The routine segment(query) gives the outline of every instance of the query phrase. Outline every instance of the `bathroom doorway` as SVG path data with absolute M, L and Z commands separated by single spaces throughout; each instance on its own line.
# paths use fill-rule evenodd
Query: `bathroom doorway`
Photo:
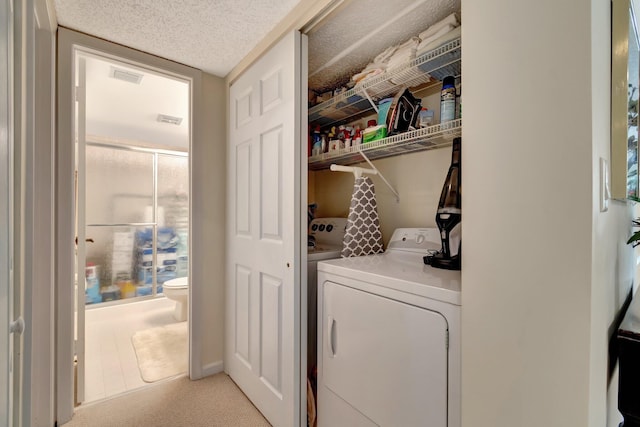
M 76 288 L 75 331 L 76 351 L 75 403 L 89 402 L 111 397 L 188 371 L 188 332 L 187 317 L 189 241 L 189 188 L 190 84 L 187 80 L 88 49 L 75 48 L 74 69 L 76 79 L 75 184 Z

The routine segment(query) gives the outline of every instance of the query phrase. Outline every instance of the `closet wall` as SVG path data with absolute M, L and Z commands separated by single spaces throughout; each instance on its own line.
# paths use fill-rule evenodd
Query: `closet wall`
M 386 245 L 394 230 L 399 227 L 436 227 L 435 216 L 438 202 L 451 158 L 451 147 L 403 155 L 374 161 L 374 164 L 400 195 L 399 203 L 393 194 L 379 177 L 373 176 L 383 238 Z M 348 214 L 354 179 L 352 174 L 323 170 L 310 172 L 310 184 L 309 200 L 318 204 L 316 217 L 346 217 Z M 368 169 L 367 163 L 357 165 Z
M 464 198 L 464 246 L 469 255 L 463 259 L 462 326 L 462 426 L 487 427 L 516 425 L 524 427 L 553 426 L 618 426 L 618 422 L 607 422 L 607 415 L 616 412 L 615 403 L 607 409 L 608 366 L 608 337 L 615 321 L 615 315 L 631 286 L 631 248 L 624 243 L 630 232 L 631 209 L 625 202 L 611 201 L 608 212 L 599 212 L 599 158 L 610 159 L 610 1 L 516 2 L 506 7 L 502 0 L 463 0 L 464 82 L 464 140 L 467 149 L 462 151 Z

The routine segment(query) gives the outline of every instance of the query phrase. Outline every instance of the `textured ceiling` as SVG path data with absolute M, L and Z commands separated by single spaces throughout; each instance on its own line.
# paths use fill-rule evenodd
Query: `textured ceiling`
M 300 0 L 95 0 L 54 0 L 57 19 L 60 25 L 197 68 L 223 78 Z
M 137 69 L 110 59 L 102 59 L 92 56 L 86 56 L 86 131 L 88 135 L 99 137 L 97 142 L 114 140 L 123 143 L 187 151 L 189 146 L 188 125 L 189 86 L 186 82 L 158 75 L 147 70 Z M 139 85 L 109 77 L 112 65 L 122 70 L 143 74 Z M 180 125 L 159 122 L 156 117 L 160 114 L 183 118 Z
M 460 13 L 460 0 L 352 0 L 326 20 L 309 35 L 309 87 L 319 92 L 344 84 L 354 74 L 360 71 L 374 58 L 388 47 L 401 43 L 418 34 L 428 27 L 454 12 Z
M 185 64 L 219 76 L 225 76 L 300 0 L 191 0 L 169 1 L 146 0 L 54 0 L 58 24 Z M 387 47 L 403 42 L 453 12 L 460 12 L 460 0 L 350 0 L 312 30 L 309 36 L 309 88 L 320 92 L 344 83 Z M 135 140 L 185 149 L 187 145 L 186 119 L 180 127 L 155 121 L 158 114 L 186 117 L 186 92 L 180 89 L 185 84 L 167 80 L 147 71 L 140 86 L 108 78 L 108 65 L 100 60 L 88 62 L 87 72 L 88 84 L 87 133 L 109 138 Z

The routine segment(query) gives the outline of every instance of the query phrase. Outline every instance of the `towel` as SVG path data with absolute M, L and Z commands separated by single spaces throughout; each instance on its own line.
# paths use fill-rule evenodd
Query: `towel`
M 453 25 L 446 25 L 432 35 L 422 40 L 418 48 L 420 50 L 422 50 L 424 46 L 426 46 L 448 33 L 449 33 L 457 27 Z
M 449 25 L 458 26 L 458 21 L 454 12 L 442 20 L 432 25 L 418 35 L 421 40 L 424 40 L 433 35 L 444 27 Z
M 352 80 L 356 83 L 360 83 L 366 80 L 374 77 L 385 72 L 387 64 L 394 53 L 399 46 L 391 46 L 384 51 L 377 55 L 375 59 L 370 63 L 360 72 L 352 76 Z
M 385 64 L 384 68 L 380 68 L 366 69 L 359 73 L 352 76 L 352 80 L 356 83 L 360 83 L 376 76 L 380 74 L 384 73 L 385 69 L 386 69 L 386 65 Z
M 393 55 L 389 60 L 387 66 L 389 69 L 397 67 L 403 65 L 407 62 L 415 58 L 417 48 L 420 42 L 420 39 L 416 37 L 413 37 L 401 45 L 400 45 Z
M 373 183 L 369 177 L 361 177 L 356 179 L 349 212 L 341 256 L 345 258 L 350 257 L 369 255 L 383 252 L 382 239 L 382 234 L 380 230 L 378 213 L 374 187 Z

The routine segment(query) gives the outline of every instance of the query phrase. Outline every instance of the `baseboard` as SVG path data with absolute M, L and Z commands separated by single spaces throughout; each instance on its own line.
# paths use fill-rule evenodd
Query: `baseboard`
M 223 361 L 218 361 L 213 363 L 206 365 L 202 367 L 202 378 L 223 372 L 224 368 Z

